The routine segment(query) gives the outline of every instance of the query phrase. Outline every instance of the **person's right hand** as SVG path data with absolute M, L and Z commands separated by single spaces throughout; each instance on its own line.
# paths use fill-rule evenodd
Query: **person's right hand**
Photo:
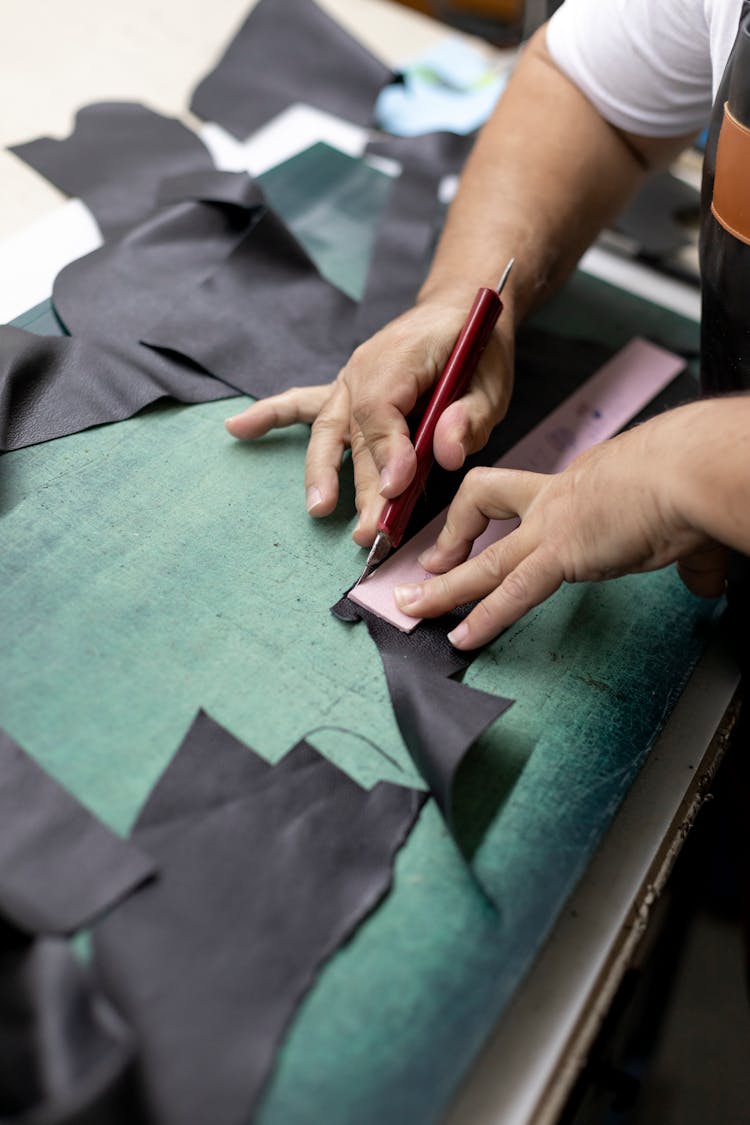
M 305 470 L 307 512 L 316 517 L 328 515 L 335 509 L 339 493 L 338 476 L 346 447 L 351 446 L 359 520 L 352 536 L 360 546 L 369 546 L 374 539 L 379 516 L 385 500 L 398 496 L 409 485 L 417 466 L 406 419 L 422 394 L 438 380 L 470 308 L 474 293 L 446 297 L 432 296 L 395 320 L 357 348 L 331 385 L 293 389 L 257 402 L 243 412 L 227 420 L 226 427 L 234 437 L 254 440 L 273 429 L 301 422 L 312 425 Z M 466 394 L 446 409 L 435 431 L 434 451 L 437 462 L 449 471 L 460 468 L 467 456 L 484 446 L 494 425 L 505 416 L 512 388 L 513 352 L 513 328 L 507 310 L 502 315 Z

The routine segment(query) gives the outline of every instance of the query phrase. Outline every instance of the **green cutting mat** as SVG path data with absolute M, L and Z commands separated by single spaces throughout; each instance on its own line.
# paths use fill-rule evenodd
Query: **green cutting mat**
M 353 525 L 352 484 L 346 471 L 339 511 L 323 523 L 305 517 L 302 477 L 307 432 L 301 426 L 248 446 L 230 440 L 220 423 L 237 404 L 221 402 L 194 407 L 156 406 L 136 418 L 4 456 L 0 467 L 3 548 L 0 557 L 0 725 L 116 830 L 125 833 L 200 706 L 271 761 L 313 729 L 312 743 L 366 786 L 381 778 L 420 785 L 393 720 L 379 658 L 364 627 L 346 627 L 327 611 L 362 566 L 348 533 Z M 464 793 L 491 822 L 474 860 L 501 907 L 495 913 L 481 897 L 431 801 L 398 859 L 393 894 L 321 973 L 289 1034 L 261 1114 L 263 1125 L 434 1122 L 530 964 L 631 784 L 708 636 L 715 605 L 692 598 L 669 571 L 592 586 L 566 587 L 486 650 L 468 671 L 467 683 L 518 699 L 474 751 Z M 360 288 L 366 257 L 353 258 L 346 248 L 370 246 L 373 208 L 385 198 L 381 176 L 318 145 L 266 179 L 266 188 L 327 270 L 346 259 L 348 289 Z M 695 326 L 580 276 L 546 315 L 558 327 L 572 323 L 617 344 L 637 332 L 695 347 Z M 335 221 L 341 197 L 351 204 L 343 229 Z M 358 734 L 374 742 L 401 764 L 400 772 Z M 27 322 L 51 331 L 44 309 Z

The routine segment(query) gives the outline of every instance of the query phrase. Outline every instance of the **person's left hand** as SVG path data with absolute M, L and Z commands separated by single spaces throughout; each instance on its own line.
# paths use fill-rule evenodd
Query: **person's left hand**
M 420 562 L 434 577 L 420 584 L 397 587 L 393 596 L 405 614 L 432 618 L 478 598 L 482 600 L 448 637 L 457 649 L 472 649 L 487 642 L 557 590 L 563 582 L 593 581 L 661 568 L 679 559 L 682 578 L 695 594 L 715 597 L 724 590 L 726 550 L 687 521 L 677 505 L 684 421 L 687 407 L 659 417 L 583 453 L 565 471 L 552 475 L 491 468 L 474 469 L 466 476 L 448 512 L 446 523 L 434 547 L 421 556 Z M 467 562 L 473 543 L 492 519 L 505 519 L 520 516 L 520 526 Z

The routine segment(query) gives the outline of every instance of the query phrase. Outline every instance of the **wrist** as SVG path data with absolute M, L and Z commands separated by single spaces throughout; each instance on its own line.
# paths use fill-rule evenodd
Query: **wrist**
M 747 515 L 746 459 L 747 443 L 750 438 L 750 399 L 746 396 L 727 396 L 688 404 L 669 413 L 661 461 L 665 467 L 661 487 L 677 527 L 703 535 L 745 551 L 750 527 Z
M 429 277 L 417 295 L 416 306 L 448 309 L 458 312 L 466 318 L 480 288 L 496 288 L 499 280 L 499 274 L 486 279 L 474 275 L 468 283 L 452 280 L 431 281 Z M 517 325 L 514 296 L 509 278 L 508 284 L 504 287 L 501 298 L 503 307 L 496 330 L 497 334 L 514 336 Z

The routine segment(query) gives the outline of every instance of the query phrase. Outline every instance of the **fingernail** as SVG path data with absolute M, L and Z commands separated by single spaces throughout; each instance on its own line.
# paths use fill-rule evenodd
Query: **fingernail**
M 307 511 L 310 512 L 322 502 L 322 494 L 317 486 L 312 486 L 307 489 L 306 498 Z
M 417 584 L 408 584 L 395 587 L 393 592 L 396 603 L 402 608 L 406 608 L 414 604 L 419 601 L 422 595 L 422 587 Z
M 462 643 L 469 639 L 469 627 L 465 622 L 461 622 L 452 632 L 448 633 L 447 638 L 454 647 L 461 647 Z
M 419 555 L 417 560 L 420 566 L 422 566 L 425 570 L 429 570 L 429 563 L 435 553 L 436 548 L 434 546 L 427 549 Z
M 461 454 L 461 466 L 465 462 L 467 454 L 463 442 L 458 442 L 457 444 Z
M 379 480 L 381 493 L 382 493 L 391 487 L 393 477 L 390 469 L 386 467 L 381 471 Z

